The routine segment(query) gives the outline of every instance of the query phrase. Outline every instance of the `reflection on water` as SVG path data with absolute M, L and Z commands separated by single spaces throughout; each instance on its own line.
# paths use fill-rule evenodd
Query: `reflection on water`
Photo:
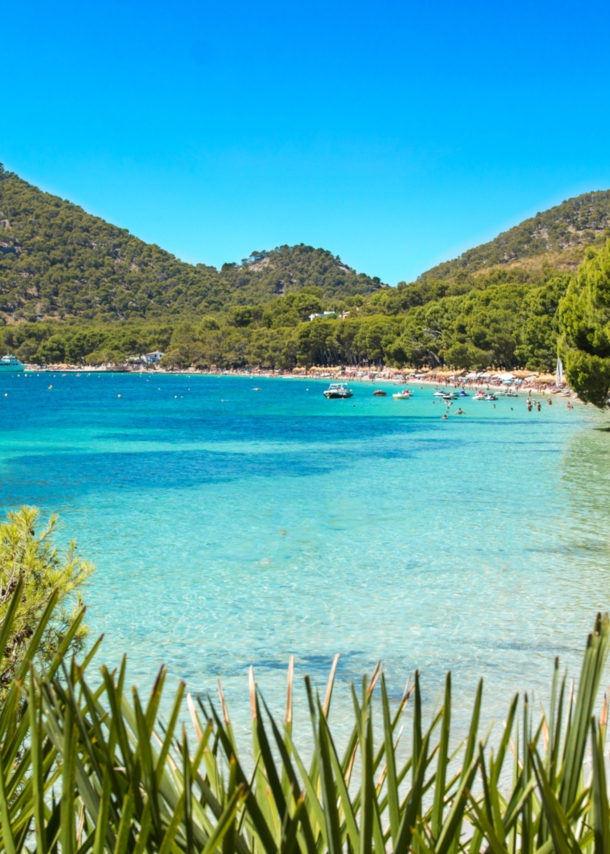
M 543 697 L 549 684 L 553 657 L 558 654 L 573 667 L 597 609 L 608 609 L 609 434 L 596 429 L 604 418 L 581 406 L 569 413 L 564 399 L 530 414 L 522 401 L 500 400 L 495 408 L 469 400 L 462 404 L 467 416 L 441 421 L 442 406 L 421 388 L 408 403 L 373 397 L 370 386 L 357 386 L 352 401 L 326 402 L 316 381 L 255 381 L 261 391 L 253 394 L 251 380 L 237 378 L 105 376 L 12 378 L 6 374 L 0 381 L 9 391 L 0 447 L 0 494 L 4 508 L 26 501 L 63 514 L 65 538 L 73 537 L 98 566 L 87 595 L 93 632 L 105 632 L 104 656 L 113 662 L 128 651 L 132 679 L 147 686 L 163 661 L 195 691 L 210 691 L 221 676 L 238 730 L 248 722 L 247 669 L 251 663 L 273 708 L 283 707 L 287 658 L 296 655 L 297 676 L 308 672 L 323 685 L 335 651 L 341 654 L 334 714 L 341 721 L 352 705 L 345 686 L 383 659 L 395 697 L 401 695 L 407 675 L 420 668 L 427 705 L 434 705 L 446 669 L 453 669 L 457 720 L 467 718 L 478 676 L 486 677 L 486 713 L 503 715 L 514 690 L 533 689 Z
M 599 428 L 580 431 L 570 438 L 562 459 L 562 480 L 565 487 L 569 505 L 568 511 L 560 528 L 561 541 L 564 549 L 576 557 L 583 573 L 590 573 L 593 580 L 599 573 L 600 564 L 610 564 L 610 433 L 608 428 Z

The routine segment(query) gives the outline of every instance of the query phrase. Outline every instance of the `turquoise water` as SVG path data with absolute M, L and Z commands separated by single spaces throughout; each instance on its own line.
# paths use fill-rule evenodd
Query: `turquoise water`
M 596 610 L 609 608 L 610 434 L 604 417 L 583 406 L 568 412 L 565 398 L 528 414 L 523 400 L 499 400 L 496 406 L 465 400 L 466 415 L 442 421 L 443 403 L 433 403 L 432 388 L 418 388 L 409 402 L 373 397 L 371 385 L 357 385 L 351 401 L 325 401 L 319 381 L 227 377 L 45 374 L 0 376 L 0 485 L 3 510 L 26 502 L 61 514 L 63 539 L 76 538 L 80 552 L 98 565 L 86 595 L 92 632 L 105 632 L 104 659 L 114 662 L 126 650 L 132 681 L 146 688 L 162 661 L 194 691 L 213 691 L 220 676 L 239 728 L 247 722 L 247 670 L 250 664 L 273 708 L 281 709 L 288 656 L 295 654 L 298 674 L 308 673 L 322 686 L 335 651 L 341 654 L 338 675 L 342 687 L 382 659 L 395 694 L 401 693 L 407 675 L 420 668 L 428 702 L 433 704 L 446 669 L 453 669 L 458 717 L 468 707 L 479 675 L 485 676 L 487 712 L 501 715 L 513 691 L 526 688 L 545 694 L 554 655 L 574 666 Z M 339 724 L 349 704 L 345 688 L 338 693 L 336 714 Z

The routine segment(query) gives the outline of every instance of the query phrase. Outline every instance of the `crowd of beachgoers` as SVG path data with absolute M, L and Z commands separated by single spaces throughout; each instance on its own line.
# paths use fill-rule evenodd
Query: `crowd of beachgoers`
M 377 380 L 401 384 L 412 383 L 428 384 L 450 388 L 468 388 L 511 389 L 517 391 L 529 391 L 564 392 L 569 390 L 564 381 L 558 384 L 555 375 L 526 371 L 483 371 L 475 372 L 426 369 L 427 370 L 412 370 L 380 367 L 372 369 L 352 368 L 334 368 L 317 367 L 307 370 L 298 368 L 288 374 L 292 376 L 303 376 L 347 382 L 352 381 L 369 382 Z

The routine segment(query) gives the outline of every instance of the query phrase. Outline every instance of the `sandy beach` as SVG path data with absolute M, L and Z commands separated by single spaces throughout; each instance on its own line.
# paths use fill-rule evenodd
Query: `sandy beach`
M 293 379 L 366 384 L 373 385 L 377 382 L 390 383 L 398 386 L 413 385 L 451 390 L 464 389 L 475 391 L 479 389 L 501 392 L 506 389 L 524 396 L 531 394 L 552 395 L 561 394 L 578 402 L 577 395 L 564 383 L 558 386 L 551 375 L 532 372 L 525 378 L 526 371 L 496 371 L 473 373 L 461 376 L 447 371 L 415 371 L 381 367 L 373 370 L 368 369 L 316 366 L 310 369 L 300 368 L 282 371 L 259 369 L 204 370 L 193 368 L 181 370 L 130 364 L 117 365 L 91 366 L 60 364 L 42 366 L 26 365 L 25 373 L 136 373 L 165 375 L 235 376 L 274 379 Z M 510 382 L 505 381 L 508 376 L 514 377 Z

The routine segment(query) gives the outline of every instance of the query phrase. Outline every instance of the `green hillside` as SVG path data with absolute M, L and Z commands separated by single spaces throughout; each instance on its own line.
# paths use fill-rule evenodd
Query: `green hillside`
M 585 246 L 600 242 L 610 227 L 610 190 L 582 194 L 535 216 L 500 234 L 493 240 L 469 250 L 456 259 L 439 264 L 421 275 L 420 280 L 438 279 L 443 280 L 452 279 L 461 272 L 472 273 L 500 265 L 505 266 L 544 256 L 555 267 L 574 267 L 582 260 Z M 569 263 L 562 264 L 563 259 Z
M 219 271 L 209 266 L 187 264 L 155 245 L 146 244 L 129 233 L 85 212 L 82 208 L 40 190 L 0 167 L 0 316 L 7 324 L 25 320 L 59 319 L 108 320 L 162 319 L 221 310 L 233 304 L 261 303 L 308 285 L 318 286 L 327 298 L 371 293 L 383 287 L 378 279 L 357 273 L 327 251 L 302 245 L 255 253 L 240 264 L 227 264 Z
M 610 191 L 585 194 L 528 220 L 492 241 L 426 273 L 418 281 L 391 288 L 346 266 L 328 251 L 300 245 L 252 253 L 248 259 L 220 268 L 185 264 L 158 247 L 146 243 L 63 200 L 40 191 L 14 175 L 0 171 L 0 347 L 33 364 L 115 364 L 153 350 L 164 351 L 164 368 L 290 368 L 315 365 L 449 366 L 453 368 L 522 367 L 532 370 L 550 371 L 556 362 L 558 341 L 557 309 L 578 264 L 610 236 Z

